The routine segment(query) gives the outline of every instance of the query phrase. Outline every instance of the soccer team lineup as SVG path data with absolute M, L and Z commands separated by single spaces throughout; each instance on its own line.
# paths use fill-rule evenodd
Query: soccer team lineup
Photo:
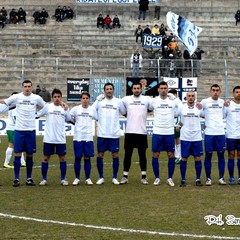
M 85 177 L 83 182 L 87 185 L 101 185 L 105 183 L 104 170 L 104 156 L 107 151 L 111 153 L 112 175 L 111 182 L 115 185 L 124 185 L 131 181 L 131 168 L 133 152 L 136 148 L 140 170 L 140 176 L 139 183 L 145 185 L 150 184 L 156 186 L 166 183 L 170 187 L 178 186 L 186 187 L 188 182 L 186 177 L 187 173 L 188 159 L 193 157 L 195 174 L 195 187 L 210 186 L 216 181 L 219 185 L 240 185 L 240 86 L 235 86 L 232 91 L 232 97 L 226 101 L 221 98 L 221 86 L 214 84 L 209 88 L 209 96 L 198 102 L 196 98 L 196 92 L 192 91 L 187 92 L 183 103 L 178 97 L 177 89 L 170 89 L 167 82 L 163 81 L 157 83 L 158 95 L 153 98 L 142 94 L 144 87 L 140 81 L 131 82 L 131 94 L 120 99 L 114 96 L 114 83 L 105 83 L 103 90 L 103 94 L 99 95 L 94 102 L 90 105 L 91 93 L 83 91 L 80 95 L 80 102 L 70 108 L 62 99 L 62 91 L 56 88 L 51 92 L 51 102 L 45 102 L 42 97 L 37 94 L 33 93 L 33 86 L 31 80 L 23 80 L 21 92 L 13 92 L 10 97 L 0 100 L 0 114 L 8 113 L 8 120 L 6 130 L 8 143 L 3 168 L 13 168 L 14 176 L 12 186 L 17 187 L 24 183 L 27 187 L 37 185 L 44 186 L 49 184 L 48 179 L 49 162 L 52 155 L 57 155 L 60 166 L 60 176 L 59 183 L 64 186 L 72 185 L 77 187 L 80 183 L 81 162 L 83 166 L 81 180 Z M 42 178 L 37 182 L 33 177 L 34 156 L 37 146 L 35 120 L 44 116 L 46 120 L 43 139 L 43 154 L 40 168 Z M 73 124 L 74 131 L 73 138 L 73 155 L 74 162 L 73 166 L 75 178 L 70 184 L 67 179 L 67 163 L 66 159 L 67 147 L 65 128 L 66 122 Z M 123 158 L 120 162 L 120 145 L 121 131 L 119 122 L 121 118 L 126 118 L 126 125 L 124 135 Z M 161 178 L 161 152 L 167 153 L 167 179 Z M 150 112 L 153 116 L 152 136 L 149 145 L 146 123 Z M 214 152 L 217 157 L 218 179 L 212 179 L 212 160 Z M 179 165 L 181 180 L 177 183 L 174 179 L 175 165 Z M 91 176 L 92 166 L 96 167 L 98 178 L 96 182 L 92 181 Z M 20 167 L 26 167 L 26 180 L 20 181 Z M 148 170 L 148 175 L 153 174 L 154 181 L 150 182 L 147 177 L 147 162 L 151 162 L 152 169 Z M 94 142 L 93 119 L 97 124 L 97 136 Z M 146 151 L 149 147 L 151 154 L 151 159 L 147 159 Z M 204 118 L 204 135 L 202 131 L 201 122 Z M 123 172 L 119 173 L 120 164 L 122 164 Z M 12 158 L 13 164 L 9 164 Z

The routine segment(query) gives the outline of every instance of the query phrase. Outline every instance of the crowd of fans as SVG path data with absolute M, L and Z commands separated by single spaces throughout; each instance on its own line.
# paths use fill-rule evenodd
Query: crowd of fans
M 118 16 L 116 14 L 113 18 L 113 20 L 109 15 L 108 13 L 105 18 L 104 18 L 102 14 L 100 13 L 97 18 L 97 28 L 101 28 L 102 29 L 106 28 L 107 29 L 120 28 L 121 26 L 121 24 Z
M 148 60 L 148 70 L 156 73 L 158 68 L 157 61 L 159 59 L 160 66 L 159 67 L 161 76 L 172 77 L 183 77 L 185 71 L 191 71 L 193 77 L 199 77 L 201 70 L 201 64 L 202 54 L 205 52 L 199 48 L 190 56 L 190 55 L 187 49 L 183 51 L 179 48 L 178 41 L 177 37 L 173 35 L 173 33 L 168 34 L 168 28 L 162 23 L 161 25 L 155 24 L 151 27 L 148 25 L 144 28 L 140 25 L 137 26 L 134 32 L 135 39 L 136 43 L 139 43 L 139 38 L 143 48 L 143 54 L 146 53 L 146 56 L 139 57 Z M 154 48 L 144 45 L 144 34 L 155 36 L 162 36 L 162 45 L 158 48 Z M 190 75 L 187 72 L 186 75 Z
M 26 21 L 27 14 L 25 10 L 21 7 L 17 10 L 15 8 L 11 9 L 8 16 L 7 10 L 3 6 L 0 11 L 0 25 L 3 29 L 7 24 L 18 24 L 22 22 L 26 24 L 27 20 Z M 73 19 L 74 15 L 74 12 L 70 6 L 58 6 L 55 11 L 55 12 L 54 16 L 57 22 L 61 22 L 66 19 Z M 49 17 L 49 15 L 45 8 L 41 8 L 43 9 L 39 9 L 35 10 L 32 16 L 34 18 L 34 22 L 35 24 L 40 23 L 38 24 L 42 25 L 46 24 L 47 20 Z

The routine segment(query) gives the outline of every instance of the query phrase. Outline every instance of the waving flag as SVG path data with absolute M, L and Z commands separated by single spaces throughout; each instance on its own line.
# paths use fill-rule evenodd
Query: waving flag
M 166 16 L 166 21 L 168 26 L 171 30 L 183 43 L 186 47 L 190 54 L 191 55 L 194 53 L 197 48 L 198 44 L 198 41 L 197 36 L 202 32 L 202 28 L 199 27 L 192 23 L 188 20 L 170 11 L 169 11 Z

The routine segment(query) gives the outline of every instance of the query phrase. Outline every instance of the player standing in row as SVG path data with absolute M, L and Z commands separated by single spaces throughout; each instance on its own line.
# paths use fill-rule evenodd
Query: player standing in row
M 53 102 L 45 105 L 41 110 L 36 113 L 36 117 L 46 116 L 46 120 L 45 127 L 43 142 L 43 153 L 44 155 L 42 163 L 42 180 L 39 185 L 43 186 L 47 184 L 47 177 L 49 162 L 51 155 L 56 154 L 58 155 L 60 163 L 61 181 L 61 185 L 67 186 L 69 182 L 65 179 L 67 168 L 67 164 L 65 159 L 66 151 L 66 141 L 65 126 L 65 122 L 70 121 L 71 117 L 68 110 L 68 106 L 62 102 L 62 92 L 58 89 L 55 88 L 52 92 L 52 98 Z
M 155 182 L 152 184 L 156 186 L 160 184 L 159 161 L 160 152 L 165 151 L 167 152 L 168 160 L 168 175 L 167 184 L 172 187 L 175 185 L 172 178 L 174 173 L 175 167 L 175 159 L 174 155 L 175 145 L 175 139 L 174 132 L 175 118 L 180 114 L 180 110 L 182 105 L 182 103 L 176 99 L 172 100 L 168 97 L 168 86 L 166 82 L 163 81 L 159 83 L 158 91 L 160 96 L 152 99 L 150 110 L 151 108 L 154 112 L 154 121 L 153 125 L 152 146 L 152 164 L 153 170 L 155 177 Z
M 240 184 L 240 86 L 237 86 L 233 88 L 233 100 L 231 100 L 229 106 L 224 108 L 225 115 L 226 119 L 226 138 L 228 154 L 228 164 L 229 178 L 229 182 L 230 186 L 235 184 L 234 173 L 234 163 L 235 155 L 237 152 L 237 157 L 238 179 L 238 184 Z
M 94 155 L 93 132 L 93 126 L 92 122 L 93 116 L 93 112 L 91 106 L 89 105 L 90 101 L 90 94 L 87 92 L 82 92 L 81 96 L 80 94 L 81 104 L 74 107 L 70 110 L 70 114 L 75 124 L 74 129 L 73 146 L 75 159 L 74 163 L 75 179 L 72 184 L 75 186 L 79 185 L 80 181 L 81 159 L 83 156 L 84 160 L 85 180 L 85 184 L 92 185 L 93 183 L 90 178 L 91 170 L 91 159 Z
M 205 149 L 205 158 L 204 163 L 207 181 L 206 182 L 206 186 L 211 186 L 212 182 L 211 178 L 212 158 L 213 151 L 217 151 L 218 160 L 219 180 L 219 185 L 227 185 L 224 179 L 225 165 L 224 153 L 225 149 L 225 131 L 224 127 L 223 116 L 224 100 L 219 98 L 221 91 L 219 84 L 213 84 L 210 89 L 211 97 L 204 99 L 201 101 L 203 112 L 205 119 L 205 135 L 204 139 Z
M 37 95 L 32 93 L 32 82 L 29 80 L 25 80 L 22 84 L 23 91 L 21 93 L 15 94 L 4 100 L 1 100 L 0 102 L 5 104 L 9 106 L 12 105 L 16 105 L 16 122 L 14 134 L 14 151 L 15 155 L 14 162 L 14 172 L 15 178 L 13 183 L 13 187 L 19 187 L 20 185 L 19 179 L 20 175 L 21 159 L 22 152 L 26 152 L 26 169 L 27 173 L 26 186 L 36 186 L 32 178 L 33 159 L 33 155 L 36 151 L 36 139 L 35 122 L 35 118 L 36 106 L 44 107 L 45 103 L 41 97 Z
M 12 156 L 14 149 L 14 132 L 16 121 L 16 108 L 12 108 L 14 109 L 9 109 L 8 114 L 8 120 L 6 129 L 8 140 L 8 146 L 6 150 L 5 157 L 5 159 L 3 167 L 6 168 L 12 168 L 14 167 L 9 164 L 12 157 Z M 24 159 L 24 155 L 22 152 L 21 161 L 21 167 L 26 167 L 26 163 Z M 13 92 L 12 95 L 19 93 L 17 92 Z
M 187 103 L 182 106 L 181 113 L 181 125 L 182 125 L 180 133 L 181 147 L 182 158 L 180 163 L 181 183 L 181 187 L 186 187 L 186 178 L 187 162 L 189 155 L 193 155 L 195 162 L 196 182 L 196 186 L 203 186 L 200 179 L 202 168 L 201 155 L 203 154 L 202 143 L 202 138 L 200 118 L 202 112 L 196 104 L 195 101 L 196 95 L 195 97 L 195 92 L 187 92 L 186 97 Z
M 114 97 L 114 85 L 111 83 L 106 83 L 104 86 L 104 95 L 99 96 L 92 106 L 94 113 L 94 117 L 96 118 L 98 127 L 97 140 L 97 167 L 99 175 L 99 178 L 96 184 L 100 185 L 104 183 L 104 178 L 103 163 L 104 153 L 109 150 L 112 154 L 112 164 L 113 170 L 112 183 L 118 186 L 119 182 L 117 177 L 119 166 L 119 156 L 120 134 L 120 128 L 119 121 L 120 113 L 124 114 L 124 110 L 121 99 Z
M 151 98 L 148 96 L 144 96 L 141 94 L 142 90 L 142 84 L 139 82 L 134 82 L 131 87 L 133 95 L 129 96 L 125 96 L 122 100 L 124 105 L 127 118 L 124 143 L 125 154 L 124 157 L 124 165 L 123 176 L 119 184 L 128 184 L 128 179 L 129 171 L 131 164 L 131 159 L 134 148 L 137 148 L 138 152 L 141 172 L 141 183 L 145 185 L 149 183 L 146 177 L 147 165 L 146 151 L 148 147 L 147 132 L 146 125 L 148 109 L 149 109 Z

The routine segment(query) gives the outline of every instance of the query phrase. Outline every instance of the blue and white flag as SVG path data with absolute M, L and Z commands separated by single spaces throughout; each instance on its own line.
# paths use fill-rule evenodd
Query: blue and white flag
M 192 23 L 188 20 L 170 11 L 169 11 L 166 16 L 166 20 L 167 24 L 170 29 L 183 43 L 186 47 L 190 54 L 191 55 L 194 53 L 197 48 L 198 44 L 198 41 L 197 36 L 202 32 L 202 28 L 199 27 Z

